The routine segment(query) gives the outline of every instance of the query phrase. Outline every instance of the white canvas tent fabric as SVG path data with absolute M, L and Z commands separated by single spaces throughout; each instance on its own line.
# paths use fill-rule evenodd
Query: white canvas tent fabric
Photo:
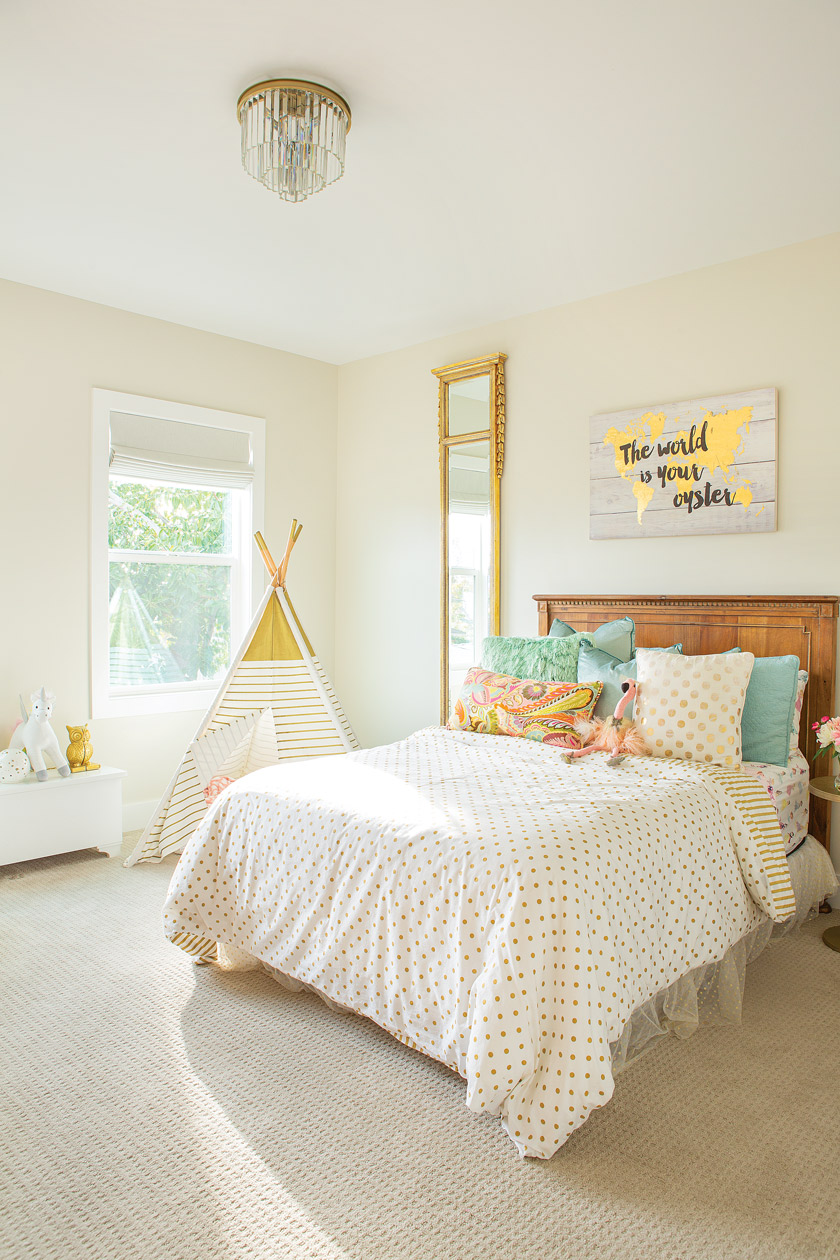
M 214 775 L 229 774 L 231 778 L 279 761 L 342 754 L 360 747 L 329 681 L 302 628 L 284 586 L 269 586 L 249 629 L 242 647 L 177 771 L 126 865 L 142 860 L 159 861 L 170 853 L 180 852 L 208 807 L 203 790 Z
M 254 712 L 232 722 L 227 726 L 206 733 L 190 744 L 202 788 L 206 788 L 214 776 L 227 776 L 236 779 L 251 771 L 275 764 L 279 759 L 273 709 L 267 708 L 260 712 Z

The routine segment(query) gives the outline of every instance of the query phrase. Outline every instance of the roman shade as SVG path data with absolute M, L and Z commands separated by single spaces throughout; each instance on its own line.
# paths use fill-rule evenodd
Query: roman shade
M 166 482 L 242 488 L 249 486 L 253 479 L 253 456 L 249 433 L 245 431 L 164 419 L 113 410 L 110 414 L 110 474 L 114 476 L 149 479 Z

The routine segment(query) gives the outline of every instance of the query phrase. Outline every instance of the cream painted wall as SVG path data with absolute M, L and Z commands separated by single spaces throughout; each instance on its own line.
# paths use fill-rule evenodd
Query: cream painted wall
M 348 716 L 365 745 L 391 740 L 438 719 L 439 637 L 439 511 L 436 384 L 431 368 L 503 350 L 507 352 L 506 465 L 502 484 L 503 634 L 536 634 L 535 593 L 840 593 L 837 532 L 820 508 L 836 502 L 840 472 L 838 350 L 840 343 L 840 235 L 833 236 L 516 319 L 342 367 L 339 378 L 337 604 L 337 687 Z M 765 386 L 779 386 L 779 529 L 775 534 L 590 542 L 588 538 L 588 416 L 597 412 Z
M 435 366 L 501 349 L 507 352 L 508 423 L 503 491 L 503 633 L 531 634 L 537 628 L 533 592 L 840 593 L 835 542 L 820 518 L 820 503 L 835 495 L 838 476 L 835 361 L 840 325 L 840 234 L 814 241 L 469 332 L 336 369 L 329 365 L 0 280 L 0 518 L 4 547 L 0 641 L 0 747 L 8 738 L 19 692 L 45 681 L 58 693 L 57 726 L 88 717 L 88 522 L 90 390 L 96 386 L 266 417 L 267 427 L 267 534 L 279 547 L 293 513 L 307 524 L 292 570 L 296 603 L 364 744 L 387 741 L 438 719 L 438 487 Z M 593 412 L 765 385 L 780 389 L 779 531 L 770 535 L 591 543 L 588 539 L 587 419 Z M 127 801 L 156 798 L 198 720 L 193 714 L 93 722 L 97 757 L 128 768 Z
M 12 283 L 0 282 L 0 513 L 2 616 L 0 623 L 0 747 L 5 747 L 18 710 L 17 695 L 45 682 L 58 696 L 53 724 L 62 739 L 65 723 L 79 723 L 89 717 L 88 638 L 89 511 L 91 388 L 100 387 L 266 418 L 266 506 L 264 531 L 274 551 L 281 553 L 293 514 L 306 524 L 290 570 L 296 607 L 328 671 L 333 667 L 335 567 L 336 405 L 337 369 L 331 365 Z M 201 716 L 193 713 L 91 722 L 96 759 L 128 769 L 123 799 L 139 803 L 161 794 Z

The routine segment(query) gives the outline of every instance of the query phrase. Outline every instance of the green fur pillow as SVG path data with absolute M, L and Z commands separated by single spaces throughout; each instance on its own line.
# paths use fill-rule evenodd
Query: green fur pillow
M 556 682 L 576 682 L 579 652 L 581 643 L 590 643 L 589 635 L 573 633 L 560 638 L 542 637 L 535 638 L 495 637 L 485 638 L 482 647 L 481 667 L 494 673 L 506 675 L 521 679 Z

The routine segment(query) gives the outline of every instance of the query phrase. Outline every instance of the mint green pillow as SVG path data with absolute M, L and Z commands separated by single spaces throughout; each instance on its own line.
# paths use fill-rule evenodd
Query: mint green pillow
M 594 711 L 594 716 L 605 719 L 613 713 L 622 695 L 622 682 L 627 678 L 636 679 L 637 662 L 635 658 L 623 661 L 600 649 L 583 643 L 579 649 L 577 682 L 601 681 L 602 690 Z M 659 650 L 671 653 L 682 653 L 682 644 L 678 643 L 670 647 L 654 650 Z
M 783 767 L 787 765 L 790 749 L 790 737 L 796 700 L 800 662 L 795 655 L 773 657 L 756 656 L 747 689 L 742 716 L 741 728 L 743 761 L 768 763 Z M 735 647 L 730 652 L 741 652 L 740 647 Z
M 619 661 L 627 661 L 633 658 L 635 650 L 635 624 L 631 618 L 624 617 L 603 624 L 594 631 L 584 633 L 594 646 L 611 655 Z M 579 633 L 573 627 L 558 619 L 554 619 L 549 632 L 550 637 L 560 638 Z
M 572 634 L 562 638 L 541 637 L 531 638 L 503 637 L 499 636 L 487 638 L 482 642 L 481 667 L 499 674 L 503 674 L 526 680 L 576 683 L 578 674 L 578 655 L 581 642 L 589 639 L 584 635 Z

